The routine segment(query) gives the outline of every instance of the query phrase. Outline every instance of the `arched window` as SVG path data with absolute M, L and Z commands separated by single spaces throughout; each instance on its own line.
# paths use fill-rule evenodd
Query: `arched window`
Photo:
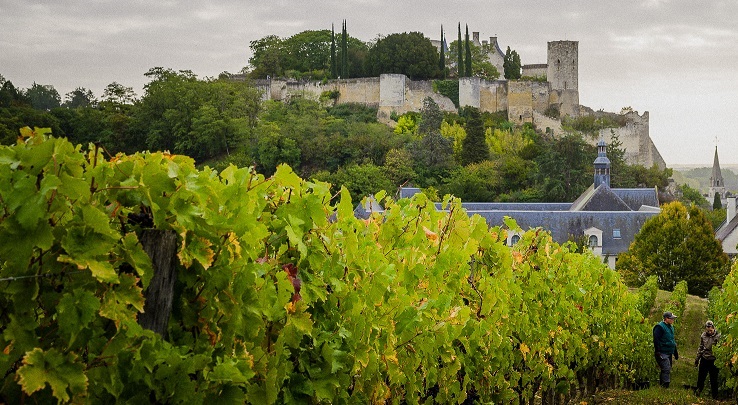
M 511 238 L 511 244 L 515 244 L 520 240 L 520 236 L 518 235 L 513 235 Z
M 596 235 L 590 235 L 589 238 L 589 246 L 590 248 L 594 248 L 598 246 L 598 239 Z

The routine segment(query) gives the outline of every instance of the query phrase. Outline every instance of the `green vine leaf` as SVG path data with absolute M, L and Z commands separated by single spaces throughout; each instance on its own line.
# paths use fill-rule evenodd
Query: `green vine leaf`
M 52 348 L 45 352 L 39 347 L 25 354 L 22 365 L 17 371 L 19 383 L 26 394 L 30 395 L 39 390 L 43 389 L 46 384 L 50 385 L 54 397 L 62 402 L 68 402 L 71 395 L 83 394 L 86 390 L 88 381 L 83 371 L 83 365 L 75 361 L 76 357 L 73 353 L 63 354 Z

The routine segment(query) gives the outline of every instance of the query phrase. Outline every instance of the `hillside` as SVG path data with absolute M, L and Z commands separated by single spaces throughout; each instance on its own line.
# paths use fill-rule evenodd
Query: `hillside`
M 712 172 L 712 167 L 687 168 L 685 167 L 680 168 L 675 166 L 673 173 L 674 180 L 679 184 L 686 184 L 698 190 L 704 194 L 708 191 L 710 184 L 710 179 Z M 735 169 L 731 170 L 730 168 L 721 167 L 721 173 L 724 179 L 725 183 L 727 189 L 734 192 L 738 191 L 738 175 Z

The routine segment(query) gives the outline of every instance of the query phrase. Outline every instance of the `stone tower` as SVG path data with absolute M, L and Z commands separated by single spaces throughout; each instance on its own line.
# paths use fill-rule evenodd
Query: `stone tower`
M 610 171 L 611 163 L 606 154 L 606 148 L 607 146 L 604 140 L 600 140 L 597 145 L 598 155 L 594 162 L 594 188 L 596 189 L 600 184 L 604 184 L 608 187 L 610 187 Z
M 712 174 L 710 178 L 710 185 L 708 195 L 708 201 L 712 201 L 712 200 L 717 192 L 722 200 L 726 200 L 726 192 L 724 182 L 724 180 L 722 176 L 718 158 L 717 145 L 715 149 L 714 161 L 712 170 Z
M 552 90 L 571 90 L 578 91 L 578 41 L 553 41 L 548 43 L 548 51 L 547 56 L 548 60 L 547 75 L 547 79 L 551 84 Z
M 546 76 L 551 88 L 551 105 L 559 105 L 559 110 L 562 116 L 566 115 L 575 116 L 579 116 L 578 70 L 578 41 L 553 41 L 548 43 L 547 64 Z

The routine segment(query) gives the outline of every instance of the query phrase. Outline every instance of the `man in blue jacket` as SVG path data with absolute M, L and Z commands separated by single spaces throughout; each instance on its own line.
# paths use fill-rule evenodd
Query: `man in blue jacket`
M 676 344 L 673 325 L 677 317 L 671 312 L 665 312 L 663 315 L 663 321 L 654 326 L 653 331 L 653 337 L 656 361 L 660 369 L 660 385 L 665 388 L 668 388 L 670 384 L 670 375 L 672 367 L 672 354 L 676 361 L 679 357 Z

